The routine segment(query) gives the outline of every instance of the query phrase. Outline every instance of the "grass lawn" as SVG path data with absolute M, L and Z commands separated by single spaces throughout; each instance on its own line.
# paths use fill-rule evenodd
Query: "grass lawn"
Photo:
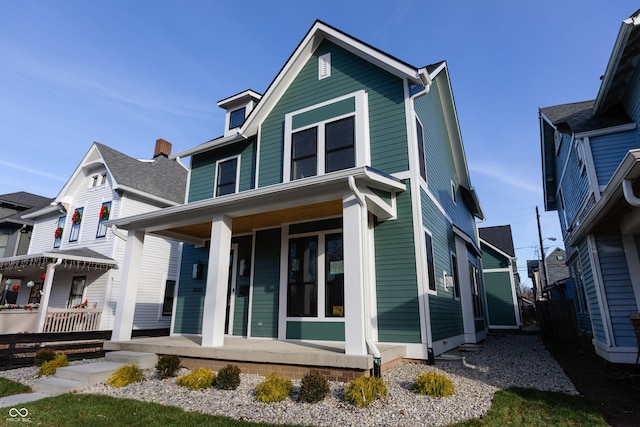
M 81 427 L 89 425 L 93 427 L 136 426 L 268 426 L 272 424 L 258 424 L 235 420 L 228 418 L 184 411 L 178 408 L 128 399 L 121 399 L 100 395 L 67 394 L 24 404 L 29 412 L 28 416 L 34 425 Z M 485 417 L 455 424 L 459 427 L 498 426 L 608 426 L 596 405 L 585 398 L 559 393 L 517 388 L 497 392 L 494 397 L 491 409 Z
M 20 383 L 16 382 L 0 377 L 0 397 L 10 396 L 11 395 L 30 392 L 32 390 L 27 386 Z

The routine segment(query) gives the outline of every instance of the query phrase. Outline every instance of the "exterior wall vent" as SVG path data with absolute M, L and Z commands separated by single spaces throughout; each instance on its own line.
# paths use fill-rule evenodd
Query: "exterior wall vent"
M 318 79 L 320 80 L 331 76 L 331 54 L 327 53 L 322 55 L 318 58 Z

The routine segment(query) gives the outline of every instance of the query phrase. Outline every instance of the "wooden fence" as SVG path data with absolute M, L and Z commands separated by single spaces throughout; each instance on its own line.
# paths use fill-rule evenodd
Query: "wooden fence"
M 573 301 L 571 300 L 551 300 L 547 301 L 536 301 L 536 307 L 538 324 L 542 335 L 549 338 L 564 340 L 569 340 L 578 336 L 577 318 Z

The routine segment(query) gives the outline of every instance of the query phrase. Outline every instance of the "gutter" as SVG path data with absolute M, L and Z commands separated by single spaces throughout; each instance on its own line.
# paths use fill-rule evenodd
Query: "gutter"
M 363 288 L 363 293 L 365 302 L 364 306 L 365 326 L 365 341 L 374 358 L 374 376 L 379 379 L 381 375 L 381 354 L 374 342 L 371 336 L 369 301 L 370 302 L 367 282 L 368 284 L 369 260 L 368 256 L 363 256 L 364 261 L 362 266 Z M 366 203 L 363 194 L 360 192 L 355 183 L 355 178 L 352 176 L 348 176 L 348 184 L 356 199 L 361 208 L 365 209 L 366 213 Z M 362 236 L 364 237 L 368 231 L 367 222 L 362 221 Z M 364 247 L 364 245 L 359 246 Z
M 625 199 L 631 206 L 636 207 L 640 207 L 640 199 L 634 193 L 632 185 L 632 181 L 628 179 L 622 180 L 622 186 L 623 194 Z

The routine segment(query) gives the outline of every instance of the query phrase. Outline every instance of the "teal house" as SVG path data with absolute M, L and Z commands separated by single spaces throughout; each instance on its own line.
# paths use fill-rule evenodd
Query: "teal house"
M 606 360 L 617 363 L 637 363 L 638 343 L 632 320 L 640 310 L 640 127 L 640 72 L 637 66 L 640 56 L 640 10 L 622 22 L 595 99 L 541 108 L 539 114 L 541 136 L 543 183 L 546 210 L 558 212 L 566 250 L 566 264 L 569 269 L 572 290 L 568 296 L 574 300 L 581 330 L 591 335 L 595 351 Z
M 221 136 L 171 156 L 191 163 L 187 199 L 182 205 L 113 221 L 111 225 L 128 233 L 128 265 L 122 275 L 128 279 L 122 300 L 135 299 L 136 259 L 143 251 L 145 234 L 159 235 L 183 242 L 171 336 L 196 336 L 202 349 L 224 347 L 228 337 L 293 342 L 341 344 L 345 355 L 375 355 L 380 344 L 398 344 L 406 350 L 404 357 L 424 360 L 464 343 L 474 343 L 484 339 L 487 327 L 476 221 L 484 216 L 469 176 L 446 62 L 416 68 L 324 23 L 316 21 L 263 94 L 250 89 L 218 101 L 227 119 Z M 129 340 L 131 326 L 126 305 L 119 306 L 113 341 Z
M 521 322 L 520 291 L 520 283 L 511 228 L 510 224 L 501 226 L 479 228 L 480 243 L 482 251 L 484 286 L 485 288 L 489 327 L 493 329 L 519 329 Z

